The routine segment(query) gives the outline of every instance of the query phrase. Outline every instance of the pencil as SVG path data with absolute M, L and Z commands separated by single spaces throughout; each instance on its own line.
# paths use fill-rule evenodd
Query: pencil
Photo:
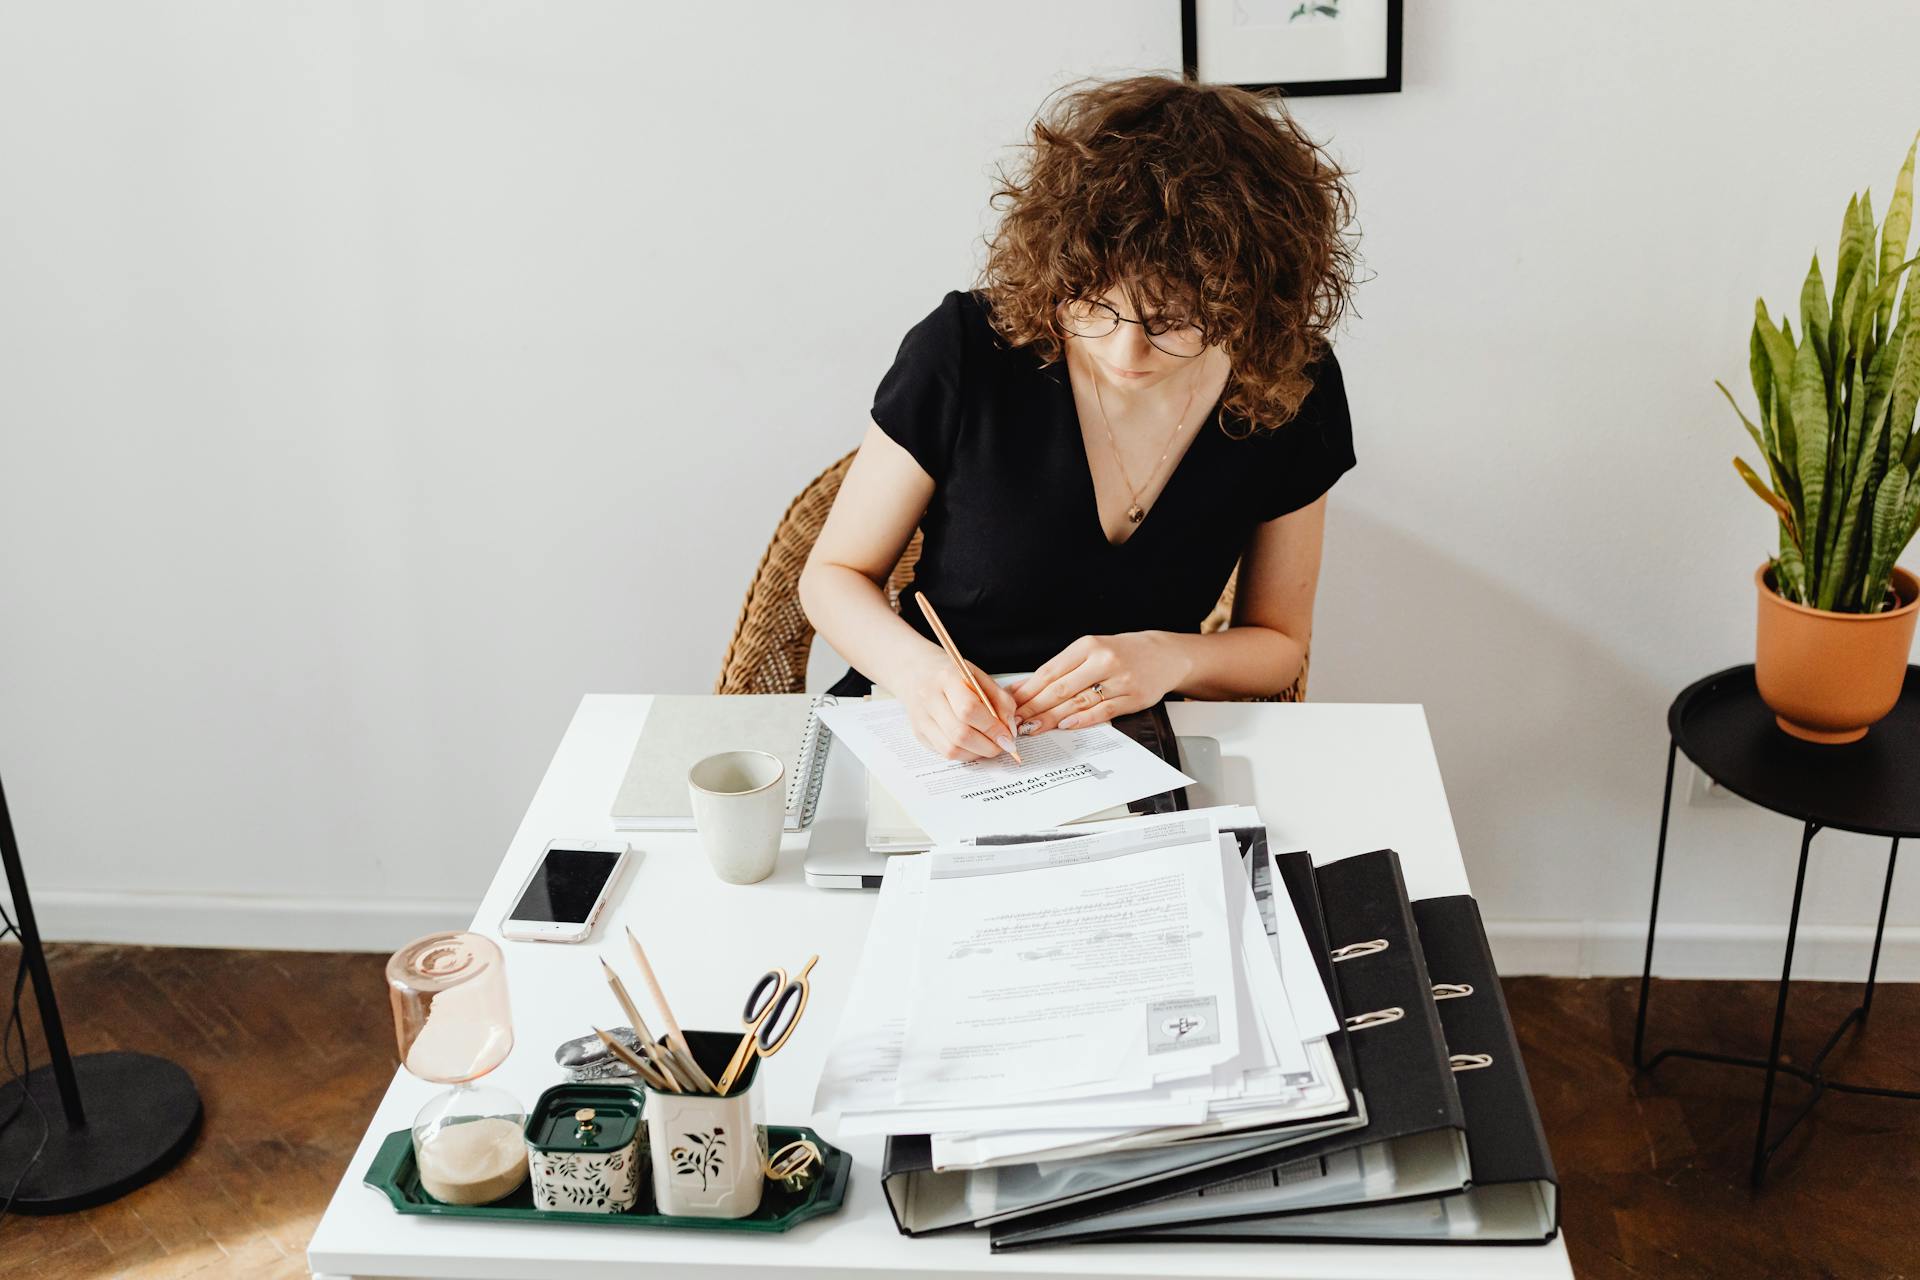
M 643 1049 L 656 1047 L 656 1041 L 618 975 L 602 957 L 600 961 L 606 980 L 626 1015 Z M 675 1087 L 674 1092 L 683 1091 L 678 1086 L 692 1077 L 683 1071 L 677 1073 L 670 1069 L 672 1064 L 670 1059 L 661 1063 L 662 1072 Z
M 643 1044 L 651 1043 L 654 1039 L 643 1018 L 629 996 L 621 979 L 603 957 L 600 961 L 606 981 L 629 1020 L 630 1024 Z
M 598 1026 L 592 1028 L 610 1051 L 654 1088 L 682 1092 L 676 1084 L 658 1074 L 655 1069 Z
M 1018 763 L 1024 763 L 1013 744 L 1018 735 L 1014 727 L 1001 720 L 994 710 L 994 704 L 988 697 L 960 653 L 927 597 L 923 594 L 916 594 L 915 598 L 947 654 L 959 668 L 973 691 L 991 715 L 1008 730 L 1008 742 L 1004 749 Z
M 668 1080 L 673 1092 L 684 1092 L 697 1091 L 682 1068 L 677 1067 L 677 1058 L 666 1041 L 656 1041 L 645 1048 L 645 1056 L 658 1072 Z
M 695 1059 L 675 1018 L 642 947 L 629 926 L 626 935 L 644 981 L 651 993 L 662 1016 L 665 1027 L 664 1041 L 677 1054 L 680 1065 L 690 1069 L 694 1083 L 709 1093 L 718 1093 L 715 1085 Z

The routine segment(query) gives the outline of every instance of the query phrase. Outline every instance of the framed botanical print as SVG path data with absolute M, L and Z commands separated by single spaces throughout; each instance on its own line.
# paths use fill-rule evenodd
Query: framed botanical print
M 1286 96 L 1400 92 L 1403 0 L 1181 0 L 1183 59 L 1186 77 L 1197 82 L 1234 85 L 1249 89 L 1279 88 Z

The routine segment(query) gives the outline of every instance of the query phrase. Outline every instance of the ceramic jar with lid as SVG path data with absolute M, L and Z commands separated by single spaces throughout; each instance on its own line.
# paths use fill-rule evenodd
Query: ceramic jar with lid
M 534 1206 L 541 1210 L 592 1213 L 621 1213 L 635 1206 L 649 1157 L 642 1135 L 643 1094 L 631 1085 L 617 1082 L 559 1084 L 543 1092 L 526 1122 L 525 1140 Z

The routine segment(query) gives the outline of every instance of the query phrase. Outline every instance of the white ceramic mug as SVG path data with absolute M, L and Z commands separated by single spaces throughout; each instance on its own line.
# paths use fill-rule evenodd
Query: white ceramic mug
M 769 753 L 750 750 L 721 752 L 698 761 L 689 769 L 688 782 L 694 822 L 715 874 L 725 882 L 747 885 L 765 879 L 776 867 L 786 810 L 783 761 Z

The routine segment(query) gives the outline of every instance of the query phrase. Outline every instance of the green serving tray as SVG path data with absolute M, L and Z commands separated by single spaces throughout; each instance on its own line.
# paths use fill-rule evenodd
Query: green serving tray
M 767 1126 L 770 1151 L 801 1138 L 812 1140 L 821 1152 L 823 1165 L 805 1192 L 790 1192 L 773 1180 L 767 1182 L 757 1211 L 738 1220 L 664 1215 L 643 1212 L 605 1213 L 539 1210 L 533 1206 L 530 1182 L 525 1182 L 509 1196 L 486 1205 L 450 1205 L 435 1200 L 421 1188 L 409 1129 L 389 1133 L 370 1165 L 363 1183 L 386 1194 L 397 1212 L 474 1219 L 523 1222 L 560 1222 L 609 1226 L 682 1228 L 777 1233 L 809 1219 L 833 1213 L 843 1206 L 853 1163 L 848 1153 L 824 1141 L 809 1127 Z M 641 1205 L 651 1205 L 651 1184 L 643 1179 Z

